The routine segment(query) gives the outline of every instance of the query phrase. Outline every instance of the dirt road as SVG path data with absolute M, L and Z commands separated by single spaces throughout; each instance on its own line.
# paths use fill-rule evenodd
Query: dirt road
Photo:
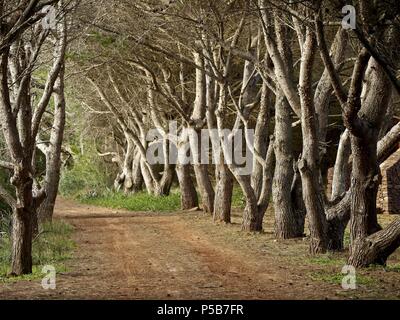
M 65 200 L 58 200 L 56 215 L 57 219 L 63 219 L 75 226 L 74 239 L 78 245 L 73 258 L 68 263 L 68 272 L 57 275 L 57 290 L 43 290 L 39 281 L 22 281 L 17 283 L 0 285 L 0 298 L 59 299 L 254 299 L 335 298 L 335 288 L 326 284 L 322 289 L 320 284 L 307 280 L 301 269 L 295 271 L 284 265 L 278 265 L 276 260 L 268 258 L 268 254 L 259 255 L 244 251 L 237 246 L 228 243 L 229 239 L 223 241 L 216 239 L 203 229 L 199 228 L 186 216 L 194 213 L 154 214 L 146 213 L 132 213 L 88 206 Z M 214 227 L 210 220 L 210 227 Z

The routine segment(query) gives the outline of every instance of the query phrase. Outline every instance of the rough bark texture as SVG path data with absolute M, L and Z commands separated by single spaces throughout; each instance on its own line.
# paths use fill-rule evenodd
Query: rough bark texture
M 191 175 L 191 166 L 187 164 L 183 165 L 176 165 L 176 170 L 180 188 L 181 196 L 181 209 L 186 210 L 198 207 L 198 199 L 194 184 Z
M 362 266 L 366 265 L 370 258 L 370 250 L 366 250 L 369 241 L 368 237 L 376 232 L 380 229 L 377 220 L 376 200 L 378 187 L 380 182 L 380 173 L 379 164 L 377 156 L 377 147 L 380 128 L 390 100 L 392 87 L 390 82 L 381 66 L 377 63 L 375 59 L 371 58 L 366 71 L 360 111 L 359 110 L 357 121 L 348 117 L 353 133 L 351 137 L 353 161 L 351 188 L 351 218 L 350 222 L 351 240 L 349 264 L 356 266 Z M 378 260 L 386 261 L 385 250 L 382 250 L 382 256 L 379 256 L 378 247 L 371 247 L 371 254 L 375 255 Z M 378 243 L 385 243 L 386 233 L 381 233 L 382 239 L 377 239 Z
M 32 272 L 32 219 L 34 212 L 29 211 L 22 209 L 16 209 L 13 214 L 12 229 L 12 255 L 11 259 L 12 263 L 11 268 L 11 274 L 14 275 L 28 274 Z
M 319 184 L 319 176 L 318 157 L 319 159 L 318 146 L 317 121 L 312 96 L 312 68 L 315 54 L 316 40 L 312 31 L 308 29 L 304 49 L 300 70 L 299 88 L 302 112 L 301 117 L 303 140 L 303 150 L 301 159 L 299 162 L 299 168 L 302 179 L 302 190 L 304 203 L 307 211 L 310 233 L 310 254 L 325 252 L 328 244 L 327 237 L 327 226 L 323 202 L 322 191 Z
M 213 216 L 215 221 L 219 221 L 227 223 L 231 223 L 231 207 L 233 188 L 233 176 L 226 163 L 224 154 L 221 146 L 218 146 L 220 151 L 215 157 L 219 157 L 216 167 L 216 186 L 215 195 L 214 212 Z M 219 96 L 216 120 L 217 127 L 221 129 L 225 129 L 227 124 L 226 113 L 226 105 L 227 91 L 225 83 L 219 86 Z M 223 142 L 219 136 L 218 141 Z
M 12 232 L 11 273 L 13 275 L 27 274 L 32 273 L 32 220 L 34 216 L 36 216 L 35 206 L 32 194 L 32 189 L 33 181 L 24 169 L 22 172 L 15 175 L 13 181 L 15 185 L 18 185 L 16 194 L 17 198 L 20 202 L 20 206 L 13 209 L 12 226 Z
M 292 119 L 291 108 L 282 89 L 278 83 L 275 101 L 275 150 L 276 164 L 273 185 L 273 197 L 275 212 L 275 236 L 279 239 L 286 239 L 300 237 L 304 235 L 304 214 L 295 208 L 292 199 L 292 187 L 294 182 L 293 155 L 292 143 L 293 139 L 292 132 Z M 275 17 L 275 27 L 277 39 L 277 48 L 282 58 L 286 65 L 285 73 L 290 83 L 293 82 L 292 54 L 290 49 L 288 48 L 291 35 L 291 31 L 282 23 L 278 17 Z M 278 74 L 279 70 L 274 71 Z
M 218 221 L 227 223 L 231 223 L 231 204 L 233 189 L 233 178 L 232 174 L 226 164 L 223 163 L 218 165 L 217 177 L 216 178 L 217 182 L 216 189 L 215 201 L 214 210 L 214 221 Z
M 293 151 L 291 146 L 292 136 L 292 125 L 290 107 L 280 89 L 276 97 L 275 112 L 275 152 L 276 162 L 272 193 L 275 212 L 275 236 L 279 239 L 286 239 L 300 237 L 304 234 L 303 223 L 297 219 L 293 206 L 291 190 L 294 176 L 293 165 Z
M 254 136 L 254 149 L 262 158 L 266 157 L 269 144 L 268 136 L 269 134 L 269 128 L 270 114 L 269 109 L 271 101 L 271 93 L 266 84 L 263 82 L 260 103 L 260 109 L 257 117 Z M 253 165 L 253 170 L 251 180 L 251 185 L 258 199 L 261 195 L 263 186 L 264 173 L 263 165 L 254 156 Z
M 61 164 L 61 157 L 62 145 L 64 134 L 66 110 L 66 106 L 64 94 L 64 65 L 60 71 L 59 76 L 55 84 L 54 101 L 55 105 L 53 126 L 51 130 L 49 146 L 46 151 L 46 172 L 44 189 L 46 194 L 46 197 L 38 209 L 39 222 L 51 221 L 53 216 L 55 203 L 57 197 L 60 178 Z
M 190 139 L 190 147 L 194 162 L 194 170 L 199 191 L 203 210 L 207 213 L 212 214 L 214 210 L 215 193 L 209 176 L 208 165 L 201 163 L 201 153 L 202 149 L 200 129 L 202 128 L 205 121 L 206 113 L 206 80 L 204 71 L 196 68 L 196 97 L 194 104 L 193 112 L 191 118 L 193 122 L 192 128 L 197 136 L 196 139 Z M 194 60 L 196 64 L 204 68 L 204 60 L 198 52 L 194 52 Z M 197 144 L 192 142 L 196 140 Z

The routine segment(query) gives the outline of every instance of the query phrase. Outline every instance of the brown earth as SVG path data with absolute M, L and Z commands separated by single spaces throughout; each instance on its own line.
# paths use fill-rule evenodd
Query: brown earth
M 278 242 L 273 240 L 271 218 L 267 220 L 264 234 L 248 234 L 240 232 L 239 215 L 235 216 L 233 225 L 212 224 L 211 219 L 198 212 L 158 213 L 137 213 L 89 206 L 62 199 L 57 202 L 56 218 L 64 220 L 73 225 L 75 229 L 73 236 L 77 246 L 72 259 L 68 261 L 68 271 L 57 275 L 57 287 L 54 291 L 42 289 L 40 280 L 0 284 L 0 298 L 5 299 L 330 299 L 353 298 L 400 298 L 400 274 L 396 267 L 391 271 L 380 269 L 361 271 L 363 281 L 356 290 L 343 290 L 340 284 L 341 267 L 345 264 L 344 255 L 318 259 L 307 256 L 307 239 Z M 395 254 L 392 263 L 398 263 L 399 259 Z M 339 283 L 335 280 L 339 273 Z

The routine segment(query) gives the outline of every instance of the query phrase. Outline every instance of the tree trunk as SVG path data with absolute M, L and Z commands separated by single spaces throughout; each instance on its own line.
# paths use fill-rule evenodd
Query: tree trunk
M 146 188 L 148 194 L 154 194 L 155 188 L 154 183 L 148 168 L 146 162 L 146 161 L 141 155 L 140 164 L 141 171 Z
M 307 32 L 303 55 L 300 70 L 299 89 L 301 105 L 301 119 L 303 142 L 303 148 L 301 160 L 299 162 L 299 168 L 302 180 L 302 186 L 303 198 L 308 218 L 310 233 L 310 254 L 326 252 L 328 243 L 327 238 L 327 226 L 324 208 L 323 195 L 323 191 L 320 185 L 318 160 L 319 158 L 318 144 L 317 121 L 312 95 L 312 68 L 315 55 L 316 43 L 315 36 L 311 30 L 307 27 Z
M 32 217 L 33 213 L 31 210 L 27 210 L 23 208 L 19 208 L 14 211 L 13 215 L 12 228 L 12 257 L 11 274 L 16 276 L 24 274 L 28 274 L 32 273 Z
M 130 193 L 133 184 L 132 177 L 133 162 L 134 154 L 134 147 L 133 142 L 125 133 L 126 143 L 126 147 L 123 164 L 122 165 L 122 172 L 120 173 L 115 181 L 114 185 L 117 190 L 118 190 L 122 189 L 125 194 Z
M 191 153 L 193 157 L 194 165 L 194 170 L 199 191 L 203 210 L 207 213 L 212 214 L 214 210 L 214 204 L 215 194 L 209 175 L 207 164 L 203 164 L 201 158 L 202 152 L 208 152 L 208 150 L 203 150 L 204 146 L 202 144 L 200 131 L 206 119 L 206 106 L 207 102 L 206 100 L 207 96 L 205 71 L 196 68 L 196 97 L 194 102 L 194 106 L 191 118 L 193 122 L 191 133 L 197 135 L 190 140 Z M 196 64 L 202 67 L 205 67 L 204 59 L 200 53 L 194 51 L 194 60 Z
M 216 188 L 216 192 L 214 208 L 214 221 L 218 221 L 227 223 L 231 223 L 231 207 L 233 188 L 233 178 L 232 174 L 226 164 L 222 163 L 218 165 L 218 174 L 216 178 L 217 182 Z
M 169 163 L 169 143 L 170 143 L 168 139 L 164 139 L 163 142 L 163 153 L 164 163 L 163 172 L 161 177 L 159 181 L 155 181 L 156 191 L 155 189 L 155 194 L 159 196 L 167 196 L 169 195 L 173 180 L 174 176 L 174 170 L 173 166 Z
M 199 190 L 202 205 L 202 209 L 207 213 L 212 214 L 214 210 L 214 201 L 215 195 L 209 176 L 208 169 L 208 165 L 200 164 L 194 164 L 194 168 L 196 179 Z
M 362 241 L 358 242 L 356 246 L 354 247 L 348 263 L 356 267 L 366 267 L 373 264 L 386 265 L 387 258 L 400 246 L 400 219 L 397 219 L 384 229 L 373 234 L 367 237 Z
M 132 186 L 130 192 L 133 193 L 141 192 L 143 184 L 143 180 L 140 162 L 141 162 L 141 157 L 140 153 L 137 153 L 132 163 Z
M 61 157 L 62 145 L 64 134 L 66 110 L 66 106 L 64 92 L 64 65 L 60 70 L 59 76 L 54 87 L 54 100 L 55 106 L 53 127 L 51 131 L 49 147 L 46 153 L 46 173 L 44 191 L 45 189 L 46 196 L 39 208 L 38 211 L 39 222 L 52 221 L 56 199 L 57 197 L 60 178 L 61 164 Z
M 260 102 L 260 109 L 257 118 L 255 130 L 254 145 L 254 149 L 262 158 L 266 157 L 269 145 L 268 145 L 270 113 L 269 112 L 269 107 L 271 102 L 270 91 L 265 83 L 263 83 L 262 88 L 262 92 Z M 253 170 L 251 179 L 251 183 L 256 195 L 258 199 L 261 194 L 263 186 L 263 178 L 265 174 L 262 164 L 254 156 L 253 165 Z
M 191 167 L 190 164 L 181 165 L 179 163 L 176 168 L 177 175 L 180 187 L 181 197 L 181 209 L 186 210 L 198 207 L 198 199 L 195 187 L 193 183 L 190 171 Z
M 233 177 L 226 163 L 222 145 L 225 141 L 219 136 L 212 140 L 216 145 L 213 146 L 215 150 L 220 150 L 219 154 L 214 154 L 218 159 L 216 166 L 216 184 L 214 208 L 214 214 L 213 212 L 214 221 L 219 221 L 227 223 L 231 223 L 231 210 L 233 187 Z M 220 84 L 219 89 L 219 94 L 218 107 L 214 121 L 211 114 L 208 122 L 214 124 L 218 128 L 222 130 L 226 129 L 226 108 L 227 88 L 226 84 Z
M 21 168 L 15 168 L 14 175 L 11 180 L 16 189 L 16 197 L 18 205 L 13 209 L 12 226 L 12 245 L 11 268 L 11 275 L 17 275 L 28 274 L 32 273 L 32 220 L 36 213 L 36 207 L 35 205 L 32 191 L 33 181 L 29 173 L 31 171 Z M 23 167 L 30 168 L 30 162 L 27 161 Z
M 392 245 L 396 244 L 398 240 L 389 241 L 393 235 L 390 229 L 381 233 L 377 233 L 381 228 L 378 223 L 376 205 L 377 192 L 380 181 L 380 171 L 377 153 L 377 148 L 379 132 L 391 98 L 392 86 L 384 71 L 375 59 L 371 58 L 366 71 L 361 103 L 361 108 L 359 112 L 359 122 L 353 123 L 351 139 L 353 162 L 351 188 L 351 212 L 350 229 L 351 239 L 349 263 L 354 266 L 367 266 L 371 261 L 385 264 L 388 251 L 393 251 Z M 368 237 L 376 233 L 376 235 Z
M 334 169 L 332 181 L 332 186 L 331 201 L 335 201 L 344 195 L 347 191 L 349 187 L 350 182 L 351 166 L 349 161 L 351 152 L 350 135 L 347 129 L 341 136 L 339 143 Z
M 260 211 L 258 206 L 258 202 L 256 196 L 252 187 L 251 186 L 251 180 L 250 176 L 244 175 L 237 175 L 235 176 L 241 187 L 243 191 L 246 203 L 246 205 L 243 214 L 242 230 L 245 231 L 258 232 L 263 230 L 263 222 L 264 212 Z
M 275 235 L 277 239 L 287 239 L 299 237 L 303 235 L 304 231 L 296 216 L 293 206 L 291 191 L 292 183 L 294 177 L 292 152 L 292 125 L 290 108 L 281 90 L 279 90 L 276 97 L 275 112 L 275 151 L 276 163 L 272 191 L 275 213 Z

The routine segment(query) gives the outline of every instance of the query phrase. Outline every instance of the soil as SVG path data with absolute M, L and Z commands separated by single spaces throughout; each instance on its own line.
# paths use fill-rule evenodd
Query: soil
M 213 224 L 211 218 L 199 212 L 153 213 L 133 212 L 88 206 L 60 198 L 57 203 L 55 218 L 64 220 L 74 226 L 73 238 L 77 245 L 73 257 L 67 263 L 67 272 L 57 274 L 57 288 L 53 290 L 43 290 L 40 280 L 20 281 L 13 283 L 0 284 L 0 299 L 7 299 L 332 299 L 355 298 L 400 298 L 400 270 L 386 271 L 381 268 L 362 271 L 363 277 L 368 277 L 367 284 L 359 284 L 356 290 L 343 290 L 340 283 L 330 282 L 330 276 L 341 272 L 341 255 L 331 260 L 316 260 L 307 255 L 307 240 L 302 239 L 278 242 L 273 239 L 272 222 L 267 219 L 264 234 L 244 233 L 240 231 L 240 213 L 236 213 L 233 225 Z M 397 254 L 390 263 L 399 263 Z

